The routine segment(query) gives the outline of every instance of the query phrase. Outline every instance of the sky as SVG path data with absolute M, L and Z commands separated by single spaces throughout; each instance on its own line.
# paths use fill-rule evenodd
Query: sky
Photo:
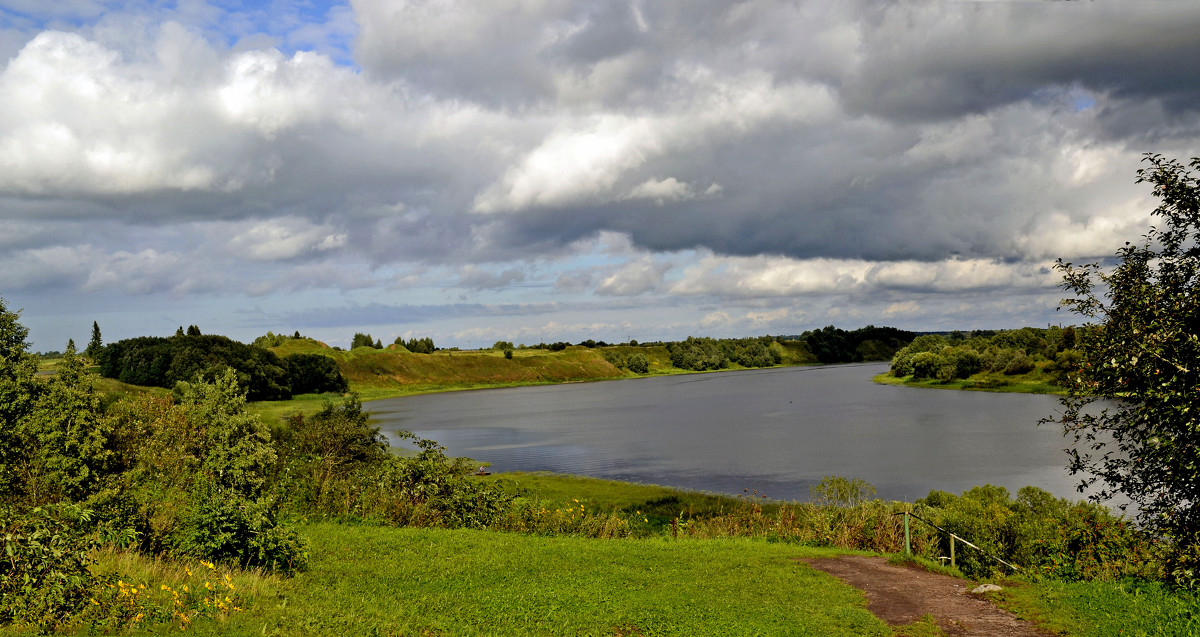
M 832 324 L 847 329 L 873 324 L 916 330 L 989 329 L 1078 323 L 1060 304 L 1056 258 L 1076 263 L 1103 260 L 1147 231 L 1156 201 L 1135 176 L 1146 151 L 1184 159 L 1200 154 L 1200 5 L 1183 0 L 890 2 L 885 0 L 639 0 L 580 2 L 561 0 L 211 0 L 0 0 L 0 296 L 10 310 L 20 309 L 35 352 L 87 343 L 95 320 L 106 342 L 142 335 L 169 335 L 183 325 L 248 341 L 269 331 L 304 334 L 344 348 L 358 331 L 383 340 L 431 336 L 438 346 L 485 347 L 498 340 L 524 344 L 794 334 Z

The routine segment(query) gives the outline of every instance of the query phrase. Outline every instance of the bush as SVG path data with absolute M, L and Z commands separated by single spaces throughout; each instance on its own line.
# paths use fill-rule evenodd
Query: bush
M 943 363 L 941 357 L 932 352 L 919 352 L 911 357 L 911 374 L 914 380 L 929 378 L 936 378 L 937 374 Z
M 35 508 L 22 514 L 11 508 L 0 509 L 0 525 L 4 540 L 3 557 L 0 561 L 0 624 L 28 625 L 49 633 L 66 624 L 88 604 L 95 584 L 94 577 L 89 568 L 92 563 L 91 553 L 99 542 L 90 532 L 92 512 L 75 505 L 64 504 Z
M 810 496 L 816 503 L 837 506 L 855 506 L 863 503 L 873 498 L 876 492 L 875 486 L 859 478 L 849 479 L 838 476 L 826 476 L 816 485 L 810 487 Z
M 343 377 L 336 363 L 332 358 L 319 354 L 291 354 L 282 359 L 283 366 L 287 369 L 292 394 L 324 393 L 326 392 L 343 393 L 349 390 L 348 381 Z
M 1015 375 L 1024 374 L 1033 371 L 1036 366 L 1034 360 L 1025 354 L 1024 350 L 1017 350 L 1005 364 L 1003 371 L 1004 375 Z
M 931 491 L 927 497 L 917 501 L 920 514 L 938 525 L 975 544 L 992 555 L 1016 564 L 1031 573 L 1067 580 L 1088 579 L 1117 579 L 1130 576 L 1157 577 L 1159 568 L 1147 538 L 1103 507 L 1087 502 L 1071 502 L 1034 487 L 1021 488 L 1014 502 L 1005 488 L 986 485 L 970 489 L 959 496 L 940 491 Z M 1003 568 L 998 562 L 974 550 L 960 546 L 957 556 L 958 567 L 970 577 L 986 577 Z M 940 533 L 936 543 L 940 555 L 949 555 L 949 539 Z
M 185 519 L 177 548 L 183 554 L 246 567 L 262 567 L 275 572 L 291 573 L 307 567 L 306 545 L 296 533 L 277 524 L 274 503 L 268 499 L 250 500 L 229 489 L 209 484 L 194 491 L 192 507 Z
M 626 361 L 627 368 L 632 372 L 639 374 L 646 374 L 649 370 L 649 362 L 646 356 L 640 353 L 634 353 Z

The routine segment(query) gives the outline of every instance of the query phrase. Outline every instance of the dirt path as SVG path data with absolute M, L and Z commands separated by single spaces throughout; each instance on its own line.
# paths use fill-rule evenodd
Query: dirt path
M 815 568 L 828 573 L 863 591 L 868 601 L 868 609 L 891 626 L 911 624 L 927 614 L 935 617 L 939 626 L 948 636 L 979 637 L 1046 637 L 1049 633 L 1042 632 L 982 598 L 970 594 L 970 582 L 913 568 L 888 564 L 884 558 L 865 556 L 842 556 L 835 558 L 802 560 Z

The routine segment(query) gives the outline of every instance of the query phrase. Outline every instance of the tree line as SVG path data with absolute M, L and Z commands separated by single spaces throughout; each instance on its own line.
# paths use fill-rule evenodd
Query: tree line
M 1073 326 L 1063 327 L 1053 326 L 1045 329 L 1028 327 L 1015 330 L 961 332 L 957 331 L 946 334 L 922 334 L 896 353 L 892 359 L 890 371 L 896 377 L 911 377 L 915 380 L 930 379 L 950 380 L 967 378 L 980 373 L 997 373 L 1011 376 L 1030 373 L 1040 366 L 1049 371 L 1054 382 L 1062 382 L 1065 374 L 1078 366 L 1080 354 L 1076 347 L 1079 330 Z
M 103 346 L 94 355 L 102 376 L 130 384 L 174 389 L 178 383 L 189 383 L 198 378 L 212 380 L 228 367 L 235 371 L 240 386 L 246 390 L 250 400 L 285 400 L 296 394 L 331 392 L 341 393 L 348 390 L 348 384 L 332 358 L 318 354 L 291 354 L 281 358 L 262 346 L 245 344 L 220 335 L 202 335 L 197 328 L 194 334 L 178 332 L 172 337 L 139 337 L 123 340 Z

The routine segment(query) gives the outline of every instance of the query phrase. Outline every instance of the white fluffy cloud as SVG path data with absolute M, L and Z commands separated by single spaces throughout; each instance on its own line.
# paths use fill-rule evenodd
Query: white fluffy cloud
M 0 33 L 0 49 L 12 52 L 0 71 L 0 288 L 39 298 L 110 293 L 174 301 L 191 293 L 260 317 L 270 305 L 361 307 L 374 293 L 397 305 L 427 305 L 449 322 L 479 319 L 453 305 L 541 307 L 555 333 L 652 323 L 667 336 L 698 329 L 779 330 L 833 321 L 966 320 L 974 312 L 1017 322 L 1020 310 L 1044 320 L 1059 295 L 1050 262 L 1100 259 L 1145 231 L 1155 202 L 1133 178 L 1143 151 L 1189 158 L 1200 143 L 1200 70 L 1178 62 L 1200 56 L 1200 10 L 1188 3 L 973 3 L 722 1 L 574 3 L 557 0 L 357 0 L 325 10 L 300 3 L 264 6 L 81 2 L 0 8 L 10 25 Z M 493 330 L 522 328 L 508 314 Z M 446 333 L 469 334 L 461 322 Z
M 288 260 L 338 249 L 346 246 L 347 240 L 346 234 L 335 232 L 331 227 L 314 225 L 304 219 L 286 218 L 278 218 L 267 221 L 247 224 L 223 225 L 213 230 L 214 234 L 233 235 L 227 246 L 230 253 L 257 261 L 273 261 Z

